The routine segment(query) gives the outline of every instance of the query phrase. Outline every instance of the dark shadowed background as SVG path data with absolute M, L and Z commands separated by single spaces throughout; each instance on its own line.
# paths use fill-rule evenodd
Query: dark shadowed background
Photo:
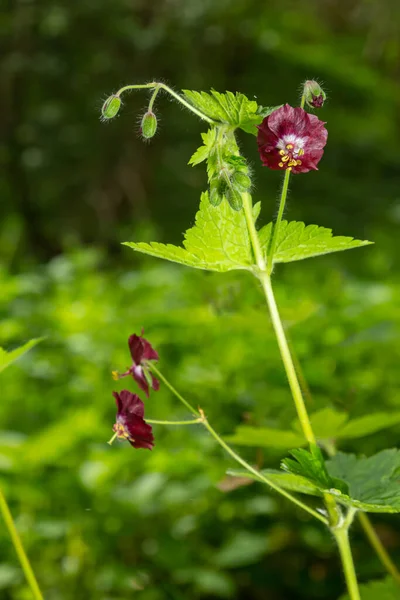
M 372 239 L 376 246 L 286 266 L 277 271 L 277 291 L 290 338 L 309 385 L 311 410 L 332 406 L 356 416 L 378 410 L 400 410 L 399 371 L 400 283 L 399 279 L 400 163 L 398 144 L 400 121 L 400 5 L 394 0 L 304 0 L 300 2 L 233 0 L 81 0 L 77 2 L 9 0 L 0 18 L 3 37 L 1 94 L 2 164 L 0 219 L 0 345 L 11 348 L 35 336 L 47 336 L 45 341 L 2 376 L 0 412 L 0 476 L 47 600 L 210 600 L 216 598 L 247 600 L 336 600 L 343 590 L 337 555 L 329 536 L 320 526 L 256 483 L 230 491 L 223 475 L 232 464 L 201 428 L 157 429 L 154 452 L 135 451 L 125 444 L 107 445 L 115 413 L 111 370 L 127 366 L 127 336 L 143 327 L 160 353 L 162 370 L 196 405 L 200 403 L 219 432 L 229 434 L 242 422 L 284 428 L 296 417 L 260 291 L 248 275 L 213 275 L 137 256 L 119 243 L 128 240 L 181 242 L 183 232 L 191 223 L 207 179 L 203 168 L 186 166 L 205 126 L 163 93 L 155 102 L 160 128 L 151 143 L 143 143 L 137 131 L 149 97 L 144 91 L 125 95 L 120 116 L 105 125 L 98 120 L 102 101 L 124 84 L 162 80 L 176 89 L 240 91 L 264 105 L 299 102 L 299 86 L 306 78 L 318 78 L 329 96 L 318 116 L 327 122 L 329 141 L 318 172 L 292 178 L 288 217 L 333 228 L 336 234 Z M 255 180 L 254 200 L 263 202 L 261 221 L 265 224 L 275 212 L 281 174 L 260 167 L 254 137 L 239 133 L 241 148 L 252 164 Z M 8 537 L 0 525 L 0 597 L 9 600 L 30 599 Z M 361 581 L 382 575 L 382 569 L 356 525 L 354 532 L 354 551 Z M 147 403 L 148 417 L 171 419 L 188 417 L 164 388 Z M 399 442 L 399 426 L 342 446 L 368 454 Z M 396 561 L 400 563 L 399 519 L 379 516 L 373 520 Z M 243 455 L 254 463 L 277 467 L 284 452 L 242 447 Z

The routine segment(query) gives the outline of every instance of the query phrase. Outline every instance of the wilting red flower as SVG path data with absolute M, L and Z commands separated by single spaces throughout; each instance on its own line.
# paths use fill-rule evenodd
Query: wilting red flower
M 159 389 L 159 382 L 148 369 L 147 362 L 153 360 L 159 360 L 158 353 L 154 350 L 149 341 L 142 337 L 134 334 L 129 337 L 128 343 L 131 355 L 134 364 L 124 373 L 115 375 L 117 379 L 131 374 L 135 380 L 143 391 L 149 396 L 149 387 L 156 391 Z
M 133 447 L 138 448 L 146 448 L 151 450 L 154 445 L 154 439 L 151 426 L 144 421 L 144 405 L 141 399 L 135 394 L 133 394 L 127 390 L 122 390 L 119 394 L 116 392 L 112 392 L 117 404 L 117 413 L 116 422 L 113 427 L 115 434 L 119 438 L 128 440 Z
M 275 170 L 284 170 L 289 169 L 294 173 L 305 173 L 313 169 L 317 171 L 317 165 L 323 154 L 323 149 L 326 143 L 328 133 L 323 123 L 314 115 L 309 114 L 301 108 L 293 108 L 287 104 L 269 114 L 258 127 L 258 133 L 257 140 L 260 157 L 264 165 Z

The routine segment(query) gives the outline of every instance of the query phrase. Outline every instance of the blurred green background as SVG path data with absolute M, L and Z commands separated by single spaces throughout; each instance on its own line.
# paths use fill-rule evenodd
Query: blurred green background
M 315 522 L 257 483 L 231 490 L 224 472 L 233 465 L 202 428 L 155 428 L 156 444 L 153 452 L 132 450 L 127 444 L 106 445 L 116 413 L 111 391 L 124 385 L 112 382 L 111 371 L 128 365 L 127 337 L 143 328 L 160 353 L 162 371 L 196 405 L 201 405 L 218 431 L 230 435 L 239 423 L 285 428 L 296 417 L 260 290 L 247 274 L 214 275 L 139 257 L 119 243 L 128 240 L 179 242 L 192 220 L 207 179 L 203 169 L 185 166 L 205 127 L 163 94 L 157 100 L 160 131 L 150 145 L 139 140 L 138 126 L 146 105 L 145 93 L 127 95 L 120 118 L 102 125 L 98 114 L 104 99 L 122 85 L 160 79 L 179 88 L 241 91 L 265 105 L 298 102 L 299 84 L 308 77 L 323 81 L 330 100 L 318 115 L 328 122 L 329 142 L 318 172 L 293 178 L 288 217 L 334 228 L 334 233 L 375 240 L 376 246 L 284 266 L 277 271 L 277 293 L 290 338 L 310 387 L 312 411 L 331 405 L 356 416 L 379 410 L 400 410 L 399 382 L 400 282 L 399 278 L 400 164 L 398 137 L 400 122 L 400 41 L 398 35 L 400 5 L 394 0 L 305 0 L 301 2 L 209 0 L 81 0 L 77 2 L 10 0 L 0 18 L 3 35 L 1 113 L 3 135 L 0 219 L 0 345 L 10 349 L 32 337 L 47 336 L 45 341 L 2 375 L 0 413 L 0 477 L 47 600 L 208 600 L 219 598 L 246 600 L 336 600 L 344 587 L 331 537 Z M 264 201 L 260 221 L 267 222 L 275 212 L 280 175 L 260 167 L 254 137 L 242 135 L 239 143 L 253 166 L 256 187 L 253 199 Z M 30 598 L 8 537 L 0 525 L 0 599 L 23 600 Z M 360 580 L 382 576 L 382 569 L 356 524 L 352 537 Z M 164 388 L 147 402 L 148 418 L 180 419 L 188 416 Z M 399 442 L 399 426 L 342 447 L 368 454 Z M 373 519 L 396 562 L 400 563 L 399 517 Z M 276 467 L 285 453 L 243 447 L 243 455 L 255 464 Z

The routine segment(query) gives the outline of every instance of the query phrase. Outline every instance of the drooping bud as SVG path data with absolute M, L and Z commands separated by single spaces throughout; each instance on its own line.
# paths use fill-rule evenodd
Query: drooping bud
M 121 100 L 119 96 L 114 94 L 109 97 L 104 103 L 101 110 L 103 119 L 110 119 L 115 117 L 119 111 L 121 104 Z
M 150 139 L 155 135 L 157 128 L 157 119 L 155 115 L 152 111 L 148 111 L 142 118 L 140 130 L 142 135 L 145 139 Z
M 326 94 L 318 83 L 314 80 L 307 80 L 304 85 L 304 94 L 306 103 L 309 107 L 318 108 L 322 107 L 326 99 Z
M 210 183 L 210 190 L 209 199 L 211 204 L 216 207 L 221 203 L 223 199 L 227 189 L 227 185 L 225 181 L 219 178 L 214 178 Z
M 232 209 L 238 211 L 242 208 L 243 204 L 243 202 L 242 197 L 240 192 L 232 187 L 228 187 L 227 191 L 226 192 L 226 198 Z
M 238 187 L 241 191 L 247 191 L 251 186 L 251 181 L 249 176 L 242 172 L 238 171 L 234 175 L 232 179 L 233 184 Z

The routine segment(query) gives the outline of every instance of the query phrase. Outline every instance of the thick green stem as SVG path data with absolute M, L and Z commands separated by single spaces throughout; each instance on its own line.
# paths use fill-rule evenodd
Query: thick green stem
M 266 298 L 273 326 L 275 332 L 284 366 L 302 430 L 307 441 L 311 444 L 316 444 L 316 439 L 314 435 L 297 376 L 278 309 L 274 295 L 269 275 L 265 272 L 261 272 L 259 276 Z
M 282 189 L 278 213 L 276 221 L 274 225 L 273 231 L 273 235 L 271 243 L 268 251 L 267 264 L 267 270 L 268 274 L 271 274 L 273 269 L 273 259 L 276 247 L 280 226 L 285 208 L 290 178 L 291 170 L 289 167 L 285 172 Z
M 367 537 L 383 565 L 391 576 L 400 584 L 400 573 L 381 541 L 370 521 L 366 513 L 359 512 L 357 516 Z
M 177 398 L 189 409 L 191 413 L 199 415 L 199 419 L 197 421 L 201 422 L 223 449 L 248 471 L 254 475 L 257 480 L 261 481 L 292 502 L 301 508 L 326 525 L 328 525 L 327 519 L 322 515 L 277 485 L 266 476 L 265 476 L 239 456 L 235 451 L 230 448 L 209 423 L 201 409 L 196 410 L 174 387 L 152 362 L 149 367 Z
M 4 495 L 0 488 L 0 509 L 10 536 L 19 559 L 22 568 L 35 600 L 43 600 L 42 594 L 30 563 L 17 530 L 11 513 Z
M 334 535 L 338 545 L 340 555 L 348 591 L 350 600 L 361 600 L 355 568 L 350 545 L 347 526 L 333 530 Z
M 217 124 L 217 122 L 210 118 L 199 110 L 194 107 L 179 94 L 172 89 L 166 85 L 160 82 L 152 82 L 147 84 L 131 85 L 125 86 L 119 90 L 116 95 L 120 96 L 126 91 L 138 89 L 155 89 L 158 94 L 159 89 L 163 89 L 177 100 L 188 109 L 199 117 L 203 120 L 211 124 Z

